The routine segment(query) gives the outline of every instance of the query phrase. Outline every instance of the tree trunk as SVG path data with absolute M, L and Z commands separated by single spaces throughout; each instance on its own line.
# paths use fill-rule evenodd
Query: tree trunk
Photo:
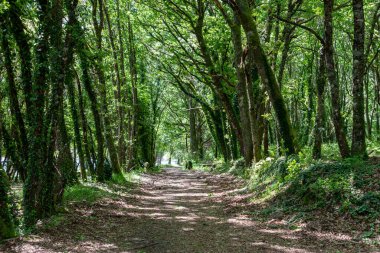
M 297 147 L 294 134 L 287 109 L 277 81 L 273 71 L 268 62 L 267 57 L 264 52 L 261 44 L 255 21 L 251 15 L 249 5 L 247 0 L 237 0 L 237 11 L 247 37 L 248 48 L 249 46 L 251 48 L 254 55 L 254 61 L 261 79 L 265 86 L 269 95 L 271 103 L 275 111 L 280 133 L 283 140 L 285 149 L 287 154 L 293 154 L 297 152 Z
M 363 5 L 363 0 L 353 0 L 354 28 L 353 55 L 353 118 L 352 141 L 351 151 L 352 155 L 362 157 L 366 156 L 366 144 L 365 139 L 366 135 L 365 124 L 364 115 L 365 117 L 364 102 L 364 85 L 363 87 L 365 68 L 366 65 L 364 49 L 365 41 L 365 25 Z
M 69 18 L 67 26 L 67 31 L 65 41 L 67 53 L 66 64 L 68 65 L 65 77 L 65 85 L 68 91 L 68 95 L 70 104 L 71 115 L 73 122 L 75 141 L 76 147 L 78 152 L 80 169 L 82 178 L 83 181 L 87 181 L 87 175 L 83 150 L 81 134 L 80 133 L 79 119 L 79 115 L 77 107 L 75 100 L 74 72 L 73 68 L 74 56 L 74 41 L 73 34 L 75 30 L 75 13 L 77 5 L 77 1 L 66 1 L 65 4 L 66 8 Z
M 79 23 L 76 18 L 75 23 L 76 35 L 77 33 L 78 37 L 76 41 L 76 48 L 80 61 L 80 65 L 82 72 L 82 76 L 83 84 L 91 103 L 91 109 L 94 119 L 96 135 L 97 145 L 97 161 L 93 160 L 96 162 L 96 172 L 98 181 L 103 182 L 105 178 L 104 177 L 104 141 L 103 137 L 101 121 L 101 117 L 99 112 L 97 98 L 92 86 L 90 77 L 89 68 L 89 60 L 87 55 L 85 43 L 83 40 L 84 33 Z M 82 122 L 84 119 L 84 108 L 80 109 L 82 116 Z M 84 127 L 83 129 L 84 133 L 85 131 Z M 81 96 L 78 97 L 81 98 Z
M 4 54 L 4 63 L 6 70 L 9 96 L 9 100 L 11 112 L 14 119 L 14 124 L 17 128 L 16 135 L 17 137 L 15 141 L 17 142 L 20 149 L 21 153 L 20 161 L 22 162 L 21 167 L 17 168 L 17 169 L 20 174 L 22 181 L 25 181 L 26 175 L 26 171 L 25 167 L 28 154 L 28 143 L 27 134 L 23 117 L 19 103 L 18 94 L 16 85 L 11 53 L 9 45 L 7 33 L 6 32 L 8 28 L 6 27 L 5 20 L 2 20 L 1 25 L 1 29 L 3 30 L 2 39 L 2 47 Z
M 332 17 L 333 9 L 333 0 L 324 0 L 324 4 L 325 16 L 324 20 L 325 38 L 324 51 L 326 63 L 326 71 L 330 86 L 332 109 L 332 115 L 335 131 L 336 137 L 339 147 L 341 156 L 344 158 L 350 156 L 350 152 L 346 137 L 346 133 L 344 131 L 344 124 L 342 116 L 341 117 L 340 89 L 336 71 L 334 56 L 333 37 L 333 15 Z
M 125 103 L 127 102 L 126 97 L 126 89 L 127 89 L 125 65 L 124 47 L 124 43 L 123 39 L 121 22 L 120 13 L 120 4 L 119 0 L 116 0 L 117 10 L 117 27 L 119 43 L 119 47 L 120 55 L 119 59 L 120 63 L 121 82 L 121 86 L 125 87 L 125 90 L 120 90 L 120 94 L 121 94 L 120 98 L 121 102 L 119 110 L 119 136 L 118 145 L 119 153 L 118 151 L 119 157 L 119 163 L 122 168 L 126 161 L 126 146 L 125 137 L 126 139 L 125 133 L 126 129 L 125 116 Z
M 1 163 L 0 166 L 0 219 L 0 240 L 5 239 L 11 238 L 15 236 L 16 236 L 15 229 L 12 217 L 10 212 L 9 205 L 9 201 L 8 194 L 10 187 L 8 177 L 3 169 Z
M 123 156 L 118 158 L 119 167 L 124 162 L 125 158 L 125 153 L 124 130 L 124 109 L 123 102 L 126 102 L 122 98 L 122 93 L 121 88 L 125 83 L 125 73 L 121 74 L 124 70 L 120 71 L 120 67 L 124 68 L 124 62 L 123 64 L 124 59 L 119 62 L 118 58 L 118 54 L 115 43 L 115 36 L 113 32 L 109 15 L 107 6 L 108 5 L 104 4 L 104 11 L 106 18 L 109 35 L 110 44 L 111 44 L 112 53 L 114 60 L 114 66 L 116 77 L 116 95 L 118 115 L 118 122 L 119 120 L 118 129 L 118 149 L 117 154 Z M 120 23 L 119 10 L 119 2 L 117 2 L 118 27 L 119 37 L 121 33 Z M 122 63 L 122 66 L 118 67 L 120 62 Z M 121 52 L 123 52 L 123 48 L 121 48 Z M 124 74 L 124 78 L 120 77 Z M 120 43 L 122 40 L 120 37 Z M 124 46 L 122 44 L 118 46 Z M 121 57 L 124 57 L 122 53 Z
M 204 8 L 203 3 L 200 3 L 198 17 L 196 26 L 194 28 L 194 32 L 198 42 L 200 48 L 201 54 L 205 63 L 208 73 L 212 80 L 212 87 L 219 99 L 225 110 L 230 123 L 234 133 L 235 138 L 238 140 L 241 154 L 245 154 L 244 149 L 244 138 L 242 133 L 242 129 L 240 123 L 232 106 L 230 99 L 227 94 L 225 94 L 222 80 L 220 75 L 216 72 L 214 64 L 212 60 L 205 40 L 203 35 L 204 13 L 205 12 Z
M 325 58 L 324 53 L 322 47 L 320 54 L 319 65 L 316 78 L 317 103 L 317 108 L 316 121 L 314 131 L 314 136 L 315 140 L 313 148 L 313 159 L 320 159 L 322 155 L 321 148 L 322 148 L 324 127 L 325 123 L 325 102 L 324 95 L 326 83 L 326 73 Z
M 41 204 L 39 200 L 41 188 L 41 174 L 45 164 L 46 139 L 45 132 L 45 99 L 48 85 L 47 82 L 47 75 L 49 71 L 48 53 L 49 45 L 49 4 L 47 0 L 39 0 L 38 3 L 37 12 L 39 21 L 38 34 L 38 38 L 35 55 L 36 55 L 36 67 L 33 85 L 31 92 L 32 93 L 27 95 L 34 98 L 31 105 L 30 112 L 31 113 L 30 117 L 28 136 L 30 136 L 29 154 L 28 158 L 27 177 L 24 186 L 24 197 L 23 201 L 24 209 L 24 223 L 27 228 L 33 227 L 36 223 L 41 214 Z
M 116 174 L 121 174 L 117 153 L 115 145 L 112 134 L 111 123 L 109 116 L 107 101 L 106 82 L 103 67 L 102 44 L 102 34 L 104 23 L 104 5 L 103 0 L 98 0 L 98 6 L 94 0 L 93 4 L 93 8 L 92 15 L 96 38 L 97 51 L 95 63 L 95 67 L 96 73 L 98 77 L 99 83 L 99 87 L 101 98 L 101 110 L 103 118 L 104 132 L 107 148 L 109 152 L 111 165 L 112 167 L 112 172 Z M 99 21 L 97 18 L 97 9 L 99 13 Z
M 194 106 L 194 104 L 191 97 L 188 99 L 189 115 L 190 135 L 190 149 L 191 159 L 197 159 L 198 151 L 197 135 L 196 124 L 196 112 Z
M 234 57 L 234 66 L 236 71 L 238 82 L 236 87 L 237 91 L 239 110 L 239 114 L 240 118 L 242 135 L 243 139 L 243 155 L 247 166 L 250 166 L 253 160 L 253 136 L 251 128 L 251 122 L 247 89 L 248 89 L 247 81 L 245 73 L 245 66 L 244 62 L 243 53 L 241 33 L 241 26 L 240 22 L 236 16 L 233 23 L 230 26 L 232 34 L 232 41 L 233 43 L 235 56 Z
M 129 15 L 128 18 L 128 38 L 129 46 L 128 50 L 129 52 L 129 69 L 131 80 L 132 107 L 132 117 L 129 134 L 130 144 L 129 143 L 128 162 L 128 169 L 130 170 L 134 168 L 137 164 L 137 142 L 138 124 L 139 106 L 138 101 L 137 78 L 137 68 L 135 43 L 134 38 L 133 28 Z
M 10 0 L 9 2 L 11 6 L 9 13 L 10 20 L 12 29 L 11 30 L 16 41 L 20 58 L 21 68 L 21 72 L 22 86 L 26 107 L 26 117 L 28 123 L 30 118 L 27 118 L 31 115 L 31 111 L 32 98 L 30 95 L 32 92 L 32 59 L 30 47 L 27 35 L 25 31 L 25 27 L 21 20 L 20 15 L 21 10 L 18 8 L 16 0 Z

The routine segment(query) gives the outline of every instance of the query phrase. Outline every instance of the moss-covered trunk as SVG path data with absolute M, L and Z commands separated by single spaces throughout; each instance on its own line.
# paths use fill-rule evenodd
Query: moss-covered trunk
M 8 194 L 10 187 L 8 178 L 6 174 L 1 165 L 0 166 L 0 242 L 4 239 L 10 238 L 15 236 L 15 229 L 12 217 L 10 211 Z

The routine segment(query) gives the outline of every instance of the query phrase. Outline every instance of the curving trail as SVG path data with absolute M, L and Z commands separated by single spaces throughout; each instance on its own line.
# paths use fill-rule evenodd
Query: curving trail
M 7 252 L 141 252 L 192 252 L 196 253 L 213 252 L 306 252 L 370 252 L 369 248 L 361 244 L 353 242 L 349 237 L 319 232 L 311 233 L 305 231 L 291 230 L 281 223 L 258 221 L 253 220 L 241 214 L 232 214 L 224 211 L 228 200 L 222 196 L 231 191 L 241 188 L 242 182 L 230 176 L 224 175 L 215 175 L 207 173 L 181 170 L 177 168 L 168 168 L 159 174 L 143 175 L 139 184 L 135 189 L 131 190 L 121 187 L 117 189 L 119 194 L 117 198 L 103 199 L 92 205 L 83 203 L 71 205 L 69 212 L 65 216 L 65 221 L 56 227 L 42 229 L 38 234 L 25 238 L 9 241 L 0 251 Z

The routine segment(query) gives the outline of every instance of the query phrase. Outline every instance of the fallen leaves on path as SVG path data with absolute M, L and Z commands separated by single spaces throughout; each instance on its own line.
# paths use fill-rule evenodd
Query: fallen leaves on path
M 278 219 L 266 221 L 255 220 L 255 218 L 227 208 L 233 206 L 239 207 L 239 202 L 244 202 L 248 195 L 241 194 L 238 189 L 244 187 L 243 182 L 229 175 L 215 175 L 201 172 L 187 171 L 173 168 L 169 168 L 158 174 L 151 174 L 143 175 L 138 187 L 132 190 L 122 189 L 116 189 L 121 193 L 118 198 L 103 199 L 91 205 L 86 203 L 77 203 L 70 205 L 62 223 L 55 227 L 51 228 L 40 229 L 36 235 L 10 240 L 0 251 L 5 252 L 141 252 L 192 252 L 196 253 L 217 252 L 295 252 L 301 253 L 324 252 L 377 252 L 374 248 L 360 242 L 354 241 L 350 235 L 329 232 L 325 232 L 322 228 L 315 231 L 306 230 L 301 227 L 296 229 L 290 229 L 285 222 Z

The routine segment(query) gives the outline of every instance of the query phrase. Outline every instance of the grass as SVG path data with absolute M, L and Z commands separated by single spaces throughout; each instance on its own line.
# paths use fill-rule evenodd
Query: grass
M 72 202 L 86 202 L 91 204 L 102 198 L 113 197 L 116 195 L 112 193 L 101 188 L 97 185 L 89 183 L 85 183 L 87 184 L 78 184 L 70 187 L 66 189 L 64 195 L 63 199 L 63 203 L 66 204 Z
M 116 198 L 133 186 L 133 182 L 137 182 L 142 171 L 133 171 L 133 172 L 117 175 L 113 174 L 111 180 L 110 180 L 103 184 L 99 183 L 90 183 L 90 182 L 78 184 L 65 188 L 62 205 L 57 208 L 57 213 L 51 217 L 42 221 L 42 228 L 52 228 L 57 226 L 64 222 L 64 211 L 70 203 L 78 203 L 83 202 L 92 204 L 103 198 Z M 27 234 L 32 231 L 23 231 L 22 226 L 22 203 L 23 189 L 22 184 L 18 183 L 12 184 L 12 190 L 10 195 L 12 206 L 11 210 L 14 217 L 15 227 L 17 234 L 22 235 Z

